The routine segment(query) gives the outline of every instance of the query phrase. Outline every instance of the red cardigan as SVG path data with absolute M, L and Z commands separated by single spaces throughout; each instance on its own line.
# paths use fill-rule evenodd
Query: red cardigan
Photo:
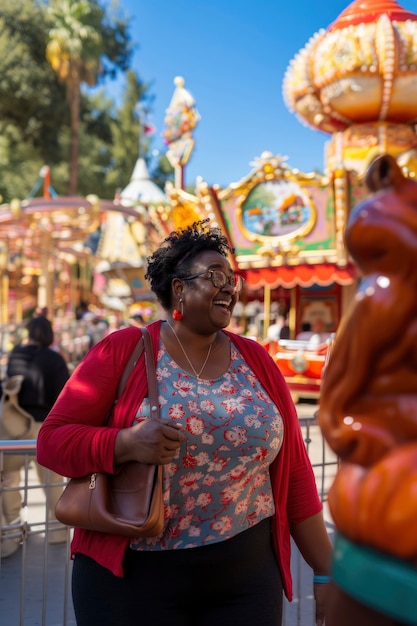
M 116 405 L 112 427 L 102 428 L 104 417 L 112 403 L 125 365 L 140 335 L 139 329 L 131 327 L 110 334 L 92 348 L 73 373 L 42 426 L 37 442 L 37 459 L 40 464 L 62 475 L 72 477 L 82 476 L 95 471 L 114 473 L 113 462 L 115 439 L 120 428 L 129 427 L 147 391 L 143 354 L 139 359 L 134 373 L 127 382 L 126 391 Z M 253 340 L 224 331 L 257 376 L 280 412 L 284 422 L 284 437 L 282 447 L 270 470 L 276 512 L 273 519 L 273 540 L 287 598 L 292 600 L 292 584 L 290 568 L 290 527 L 320 512 L 322 507 L 317 491 L 314 474 L 306 450 L 294 405 L 283 377 L 267 351 Z M 118 576 L 123 576 L 122 560 L 129 542 L 129 538 L 75 529 L 71 549 L 72 555 L 79 552 L 89 556 Z M 160 321 L 148 326 L 156 355 L 160 332 Z

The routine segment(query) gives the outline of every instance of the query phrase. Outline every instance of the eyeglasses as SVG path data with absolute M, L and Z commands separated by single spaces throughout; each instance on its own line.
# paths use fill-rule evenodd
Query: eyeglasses
M 215 288 L 220 289 L 224 288 L 227 283 L 232 286 L 235 292 L 241 292 L 243 285 L 243 278 L 240 274 L 233 273 L 230 275 L 226 275 L 226 273 L 221 270 L 217 269 L 209 269 L 186 277 L 181 280 L 191 280 L 207 274 L 207 277 L 212 283 Z

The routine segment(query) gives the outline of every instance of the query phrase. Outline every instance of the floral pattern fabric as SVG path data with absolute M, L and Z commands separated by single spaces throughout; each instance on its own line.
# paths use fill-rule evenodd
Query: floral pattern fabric
M 161 417 L 182 423 L 187 437 L 172 463 L 164 466 L 165 529 L 161 537 L 135 540 L 131 540 L 131 548 L 138 550 L 158 550 L 196 547 L 230 538 L 274 514 L 274 505 L 269 473 L 269 466 L 279 452 L 283 438 L 283 421 L 277 409 L 253 372 L 243 360 L 232 344 L 229 370 L 217 380 L 202 380 L 186 372 L 174 362 L 161 342 L 157 360 L 157 378 Z M 150 418 L 149 398 L 145 398 L 134 421 Z

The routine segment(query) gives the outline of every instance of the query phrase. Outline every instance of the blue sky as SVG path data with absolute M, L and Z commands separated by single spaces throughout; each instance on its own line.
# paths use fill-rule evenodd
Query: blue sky
M 288 156 L 288 165 L 304 171 L 324 168 L 324 146 L 328 136 L 303 125 L 286 107 L 282 93 L 283 78 L 291 60 L 321 28 L 327 28 L 350 3 L 343 0 L 297 0 L 163 0 L 119 0 L 120 7 L 131 17 L 131 37 L 137 45 L 132 62 L 141 79 L 149 84 L 155 99 L 152 123 L 158 128 L 153 141 L 153 148 L 163 149 L 162 133 L 165 113 L 174 91 L 174 78 L 178 75 L 185 77 L 185 86 L 194 96 L 201 119 L 194 134 L 196 145 L 185 171 L 185 182 L 192 185 L 198 175 L 209 183 L 224 187 L 248 174 L 251 169 L 251 161 L 265 151 Z M 399 0 L 403 7 L 417 13 L 417 0 Z

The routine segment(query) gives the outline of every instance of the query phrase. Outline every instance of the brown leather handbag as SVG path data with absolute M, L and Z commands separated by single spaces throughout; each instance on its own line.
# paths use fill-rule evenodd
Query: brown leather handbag
M 55 513 L 58 520 L 67 525 L 85 529 L 135 538 L 144 537 L 154 537 L 161 534 L 164 526 L 164 515 L 162 481 L 162 467 L 138 462 L 129 462 L 122 465 L 119 472 L 113 475 L 97 472 L 84 477 L 70 479 L 56 506 Z M 142 329 L 142 335 L 129 360 L 119 383 L 116 401 L 123 392 L 126 383 L 141 353 L 145 349 L 147 377 L 152 419 L 159 417 L 159 409 L 155 365 L 151 340 L 149 333 L 146 329 Z

